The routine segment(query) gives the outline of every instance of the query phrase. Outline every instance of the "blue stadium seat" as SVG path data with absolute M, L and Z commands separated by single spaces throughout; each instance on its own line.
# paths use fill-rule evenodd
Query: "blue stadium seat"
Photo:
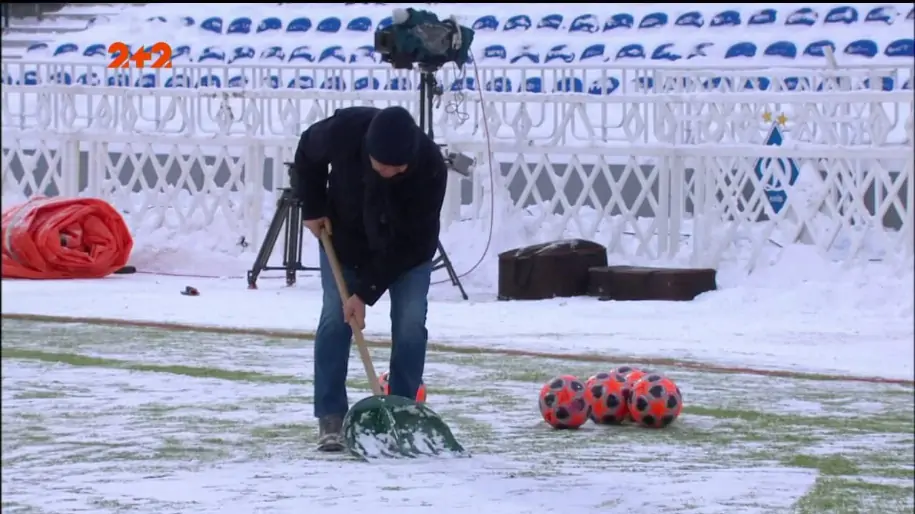
M 908 13 L 906 16 L 906 21 L 915 21 L 915 7 L 913 7 Z
M 255 57 L 256 53 L 254 48 L 250 46 L 240 46 L 233 49 L 233 53 L 228 61 L 228 65 L 237 62 L 242 62 L 242 63 L 253 60 Z
M 599 44 L 594 44 L 588 47 L 580 54 L 579 59 L 581 61 L 590 60 L 595 59 L 593 60 L 603 61 L 605 58 L 605 54 L 606 48 L 604 44 L 598 43 Z
M 654 81 L 652 77 L 639 77 L 634 80 L 634 82 L 637 86 L 638 90 L 646 91 L 650 91 L 654 85 Z
M 129 74 L 125 73 L 118 73 L 107 78 L 107 86 L 112 87 L 131 87 L 131 80 Z
M 372 29 L 374 24 L 370 18 L 363 16 L 354 18 L 349 21 L 346 26 L 346 31 L 357 32 L 370 32 Z
M 82 55 L 85 57 L 107 57 L 108 53 L 106 45 L 98 43 L 94 43 L 96 44 L 91 44 L 84 49 Z
M 794 91 L 798 90 L 805 91 L 811 90 L 809 78 L 805 77 L 801 78 L 797 77 L 788 77 L 784 79 L 785 89 L 789 91 Z
M 25 72 L 21 81 L 22 85 L 30 86 L 31 85 L 39 85 L 40 81 L 37 71 L 31 70 Z
M 48 49 L 49 45 L 46 43 L 40 42 L 32 44 L 27 47 L 27 52 L 37 52 Z M 107 47 L 106 52 L 107 54 Z
M 286 33 L 293 32 L 298 33 L 307 32 L 311 29 L 312 23 L 310 19 L 306 17 L 299 17 L 292 20 L 287 24 L 286 29 Z
M 151 22 L 166 23 L 167 21 L 166 17 L 160 16 L 155 16 L 147 18 L 146 22 Z
M 192 60 L 191 51 L 191 47 L 188 45 L 179 45 L 174 47 L 173 48 L 172 57 L 172 61 L 185 60 Z
M 647 29 L 662 28 L 668 24 L 668 14 L 661 12 L 654 12 L 644 16 L 640 22 L 638 28 L 641 29 Z
M 912 79 L 910 78 L 906 80 L 902 86 L 901 89 L 907 90 L 911 90 L 912 88 L 912 82 L 911 84 Z
M 251 30 L 252 22 L 251 18 L 247 17 L 240 17 L 231 21 L 228 26 L 226 30 L 226 34 L 249 34 Z
M 612 15 L 605 23 L 603 29 L 604 32 L 620 29 L 632 29 L 635 25 L 635 20 L 633 14 L 623 13 Z
M 137 79 L 133 87 L 144 88 L 153 88 L 157 87 L 158 81 L 156 75 L 151 73 L 146 73 Z
M 853 41 L 846 46 L 843 53 L 850 56 L 855 56 L 869 58 L 875 57 L 879 51 L 878 46 L 873 40 L 861 39 L 859 40 Z
M 377 62 L 374 47 L 373 45 L 364 45 L 357 48 L 354 52 L 349 55 L 349 63 L 373 63 Z
M 507 57 L 507 52 L 506 48 L 502 45 L 498 44 L 492 44 L 494 45 L 489 45 L 484 48 L 482 60 L 505 60 Z
M 347 88 L 346 82 L 344 81 L 342 77 L 336 76 L 326 77 L 322 83 L 320 89 L 328 90 L 341 91 L 345 91 Z
M 230 78 L 227 84 L 227 88 L 243 88 L 248 85 L 249 82 L 246 76 L 241 75 L 237 75 Z
M 615 77 L 607 77 L 593 81 L 588 90 L 588 94 L 599 95 L 609 95 L 618 89 L 620 85 L 620 81 Z
M 256 29 L 256 33 L 261 33 L 271 31 L 278 31 L 282 30 L 282 20 L 276 17 L 268 17 L 261 20 Z
M 891 25 L 899 15 L 899 13 L 894 6 L 879 6 L 871 9 L 866 16 L 864 22 L 869 23 L 877 22 Z
M 206 47 L 198 58 L 196 62 L 209 62 L 213 61 L 224 62 L 226 58 L 225 52 L 217 47 Z
M 485 89 L 486 91 L 497 92 L 504 92 L 508 93 L 513 91 L 512 84 L 511 80 L 506 77 L 496 77 L 487 82 Z
M 711 28 L 718 27 L 738 27 L 742 24 L 741 20 L 740 13 L 734 10 L 725 10 L 715 15 L 711 20 L 709 25 Z
M 712 90 L 724 88 L 727 90 L 731 90 L 733 84 L 730 78 L 714 77 L 707 80 L 702 83 L 703 90 Z
M 817 23 L 818 16 L 818 12 L 808 7 L 802 7 L 789 14 L 786 18 L 785 25 L 788 26 L 812 26 Z
M 597 16 L 593 14 L 582 14 L 573 19 L 568 31 L 571 33 L 592 34 L 601 31 L 601 24 Z
M 646 55 L 644 48 L 641 44 L 629 44 L 622 47 L 617 53 L 615 58 L 616 60 L 625 59 L 644 59 Z
M 575 58 L 575 52 L 570 49 L 567 44 L 561 44 L 552 47 L 548 52 L 544 60 L 545 64 L 555 61 L 560 61 L 568 64 L 574 62 Z
M 563 20 L 563 15 L 556 13 L 552 14 L 548 14 L 541 18 L 537 25 L 537 29 L 550 30 L 558 30 L 561 28 Z
M 850 6 L 838 6 L 829 10 L 826 15 L 823 22 L 825 24 L 846 24 L 846 25 L 854 23 L 858 21 L 858 13 L 856 9 Z
M 82 73 L 77 79 L 77 84 L 91 86 L 98 86 L 102 84 L 102 80 L 97 73 Z
M 79 49 L 77 45 L 73 43 L 63 43 L 58 46 L 54 51 L 53 56 L 55 57 L 68 54 L 78 53 Z
M 376 90 L 380 89 L 380 82 L 377 78 L 373 77 L 359 77 L 354 83 L 354 90 L 364 90 L 369 89 Z
M 286 57 L 285 53 L 282 47 L 276 46 L 272 46 L 262 50 L 260 56 L 260 60 L 273 60 L 284 61 Z
M 672 51 L 675 45 L 672 43 L 664 43 L 666 44 L 659 45 L 652 53 L 650 57 L 653 60 L 660 60 L 673 62 L 682 59 L 681 55 Z
M 704 19 L 702 13 L 698 11 L 689 11 L 678 16 L 674 23 L 674 26 L 702 28 L 704 25 Z
M 188 88 L 192 86 L 192 80 L 185 75 L 181 74 L 177 74 L 173 76 L 168 78 L 165 83 L 165 88 Z
M 753 90 L 757 90 L 764 91 L 769 89 L 771 85 L 771 80 L 767 77 L 762 76 L 749 79 L 744 83 L 744 89 Z
M 834 53 L 837 47 L 831 40 L 820 40 L 810 43 L 803 52 L 803 55 L 807 56 L 820 58 L 825 56 L 825 47 L 831 47 Z
M 403 77 L 392 77 L 384 87 L 385 90 L 398 91 L 408 91 L 413 89 L 412 83 L 409 78 Z
M 753 14 L 748 18 L 747 25 L 750 26 L 759 26 L 774 25 L 777 18 L 777 13 L 775 9 L 767 8 L 759 11 Z
M 524 45 L 519 51 L 517 55 L 511 57 L 510 62 L 511 64 L 515 64 L 527 60 L 531 63 L 536 64 L 540 64 L 540 56 L 537 52 L 532 49 L 530 45 Z
M 535 93 L 539 93 L 543 92 L 542 78 L 538 77 L 528 77 L 524 82 L 523 86 L 521 86 L 520 92 Z
M 895 90 L 895 83 L 892 77 L 881 77 L 881 82 L 878 88 L 879 89 L 886 92 Z M 869 78 L 862 81 L 863 88 L 867 89 L 871 89 L 871 83 Z
M 389 17 L 382 18 L 379 22 L 377 28 L 376 26 L 376 31 L 381 30 L 390 26 L 393 25 L 393 18 L 389 16 Z
M 14 84 L 14 81 L 12 77 L 9 73 L 5 73 L 3 79 L 2 83 L 6 85 L 10 85 Z
M 898 39 L 888 44 L 884 51 L 884 55 L 888 57 L 902 57 L 911 58 L 915 57 L 915 41 L 911 37 L 906 39 Z
M 714 42 L 701 42 L 694 46 L 689 53 L 686 58 L 687 60 L 700 57 L 708 57 L 707 49 L 714 46 Z
M 206 88 L 218 88 L 222 87 L 222 82 L 219 76 L 212 75 L 205 75 L 200 77 L 197 83 L 197 87 Z
M 342 26 L 341 20 L 337 17 L 332 16 L 324 19 L 319 22 L 316 29 L 318 32 L 330 34 L 334 34 L 340 31 Z
M 200 29 L 218 34 L 222 34 L 223 22 L 222 18 L 217 16 L 208 18 L 199 24 Z
M 263 77 L 261 81 L 261 87 L 272 89 L 276 89 L 280 88 L 281 84 L 280 79 L 277 75 L 268 75 L 270 76 Z
M 289 56 L 288 61 L 290 62 L 297 61 L 314 62 L 315 58 L 311 52 L 310 47 L 305 45 L 294 48 Z
M 778 41 L 771 44 L 765 49 L 763 53 L 765 56 L 776 57 L 781 57 L 789 59 L 795 59 L 797 55 L 797 48 L 794 43 L 787 41 Z
M 471 26 L 472 30 L 481 32 L 492 31 L 496 31 L 499 26 L 499 22 L 497 18 L 493 15 L 484 15 L 475 20 Z
M 194 25 L 195 23 L 195 19 L 189 16 L 185 16 L 180 19 L 180 24 L 181 22 L 182 26 L 189 27 Z
M 522 15 L 515 15 L 508 18 L 502 26 L 502 30 L 507 32 L 510 31 L 526 31 L 532 27 L 532 22 L 529 16 L 521 14 Z
M 554 92 L 567 93 L 573 92 L 574 93 L 584 93 L 584 85 L 581 79 L 577 77 L 563 77 L 556 82 Z
M 306 76 L 301 76 L 291 80 L 288 85 L 287 88 L 307 89 L 311 89 L 315 87 L 313 78 Z
M 323 62 L 327 61 L 336 60 L 342 63 L 347 63 L 347 58 L 343 50 L 342 46 L 336 45 L 324 49 L 320 54 L 317 62 Z
M 457 79 L 452 83 L 450 87 L 450 91 L 457 92 L 455 91 L 470 90 L 474 91 L 477 89 L 476 84 L 476 80 L 472 77 L 465 77 L 462 79 Z
M 69 73 L 62 71 L 58 71 L 58 72 L 51 74 L 48 79 L 48 82 L 52 84 L 67 85 L 72 85 L 72 77 Z
M 726 50 L 724 58 L 728 59 L 740 57 L 746 57 L 751 58 L 756 56 L 757 51 L 757 47 L 753 42 L 742 42 L 736 43 Z

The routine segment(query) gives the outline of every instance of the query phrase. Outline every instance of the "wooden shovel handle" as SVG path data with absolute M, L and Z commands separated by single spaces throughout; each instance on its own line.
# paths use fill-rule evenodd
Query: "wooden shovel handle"
M 370 386 L 374 395 L 383 395 L 384 393 L 379 382 L 361 329 L 353 324 L 351 324 L 353 334 L 365 371 Z M 330 237 L 326 231 L 322 229 L 320 236 L 320 240 L 329 262 L 342 302 L 345 303 L 350 296 L 345 280 Z

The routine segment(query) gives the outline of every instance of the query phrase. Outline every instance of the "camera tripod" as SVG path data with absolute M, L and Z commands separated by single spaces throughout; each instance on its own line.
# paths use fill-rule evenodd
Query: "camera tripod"
M 320 268 L 303 266 L 301 259 L 304 229 L 300 202 L 294 197 L 291 188 L 282 188 L 275 212 L 251 270 L 247 271 L 247 280 L 249 289 L 256 289 L 258 276 L 264 271 L 272 271 L 285 270 L 286 285 L 291 286 L 295 284 L 297 271 L 320 271 Z M 420 98 L 420 111 L 419 128 L 423 130 L 434 140 L 434 133 L 432 125 L 433 99 L 436 94 L 441 94 L 442 90 L 438 85 L 433 70 L 421 69 Z M 437 245 L 437 251 L 432 261 L 432 270 L 445 269 L 453 286 L 458 288 L 464 301 L 469 298 L 440 240 Z M 281 231 L 285 225 L 284 249 L 282 266 L 268 266 L 268 261 L 273 252 Z

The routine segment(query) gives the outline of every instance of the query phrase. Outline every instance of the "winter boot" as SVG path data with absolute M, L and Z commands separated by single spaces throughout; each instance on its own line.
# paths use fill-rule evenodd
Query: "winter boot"
M 319 419 L 319 428 L 318 451 L 327 452 L 342 452 L 345 448 L 342 432 L 343 417 L 335 415 L 328 415 Z

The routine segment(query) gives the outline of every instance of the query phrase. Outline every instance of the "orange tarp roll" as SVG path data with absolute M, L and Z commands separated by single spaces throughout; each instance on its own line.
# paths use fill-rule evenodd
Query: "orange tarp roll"
M 92 278 L 104 277 L 124 267 L 131 253 L 133 241 L 123 217 L 108 202 L 95 198 L 47 198 L 35 197 L 25 203 L 3 209 L 2 217 L 2 277 L 33 279 Z

